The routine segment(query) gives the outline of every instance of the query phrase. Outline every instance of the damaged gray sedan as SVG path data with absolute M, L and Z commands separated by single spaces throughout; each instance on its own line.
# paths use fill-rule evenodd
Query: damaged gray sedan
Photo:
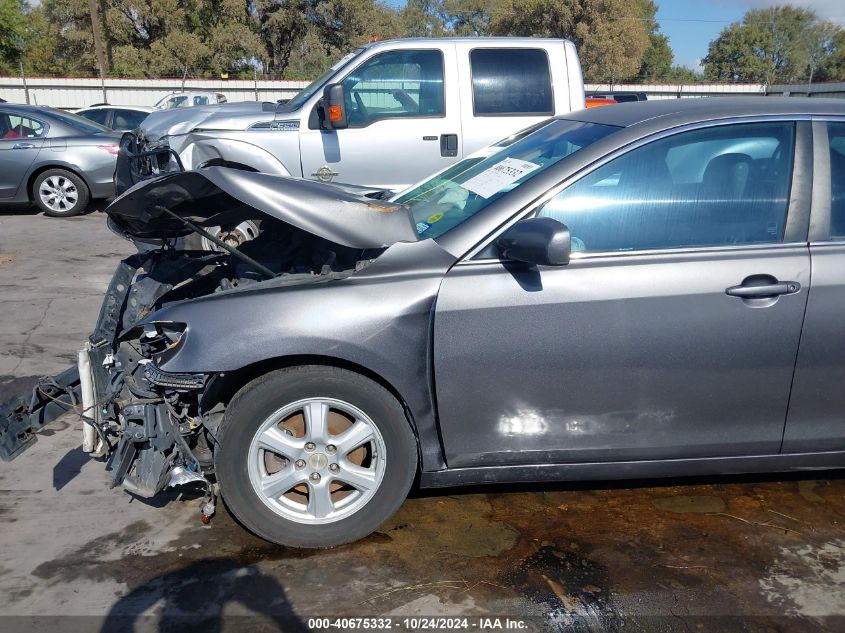
M 727 99 L 660 101 L 584 111 L 548 121 L 491 154 L 463 161 L 387 201 L 328 185 L 219 167 L 167 175 L 132 187 L 106 210 L 113 230 L 137 243 L 140 251 L 119 264 L 78 364 L 0 409 L 0 457 L 11 459 L 33 443 L 36 431 L 72 407 L 85 418 L 84 450 L 104 456 L 113 484 L 147 498 L 172 485 L 193 484 L 206 491 L 202 516 L 211 516 L 218 489 L 230 510 L 247 527 L 269 541 L 300 547 L 326 547 L 362 538 L 399 508 L 416 477 L 422 487 L 513 481 L 622 478 L 845 467 L 844 396 L 843 264 L 845 114 L 840 103 L 816 99 Z M 244 222 L 260 224 L 260 233 L 236 249 L 219 239 L 218 250 L 183 250 L 185 236 L 217 239 L 205 229 Z

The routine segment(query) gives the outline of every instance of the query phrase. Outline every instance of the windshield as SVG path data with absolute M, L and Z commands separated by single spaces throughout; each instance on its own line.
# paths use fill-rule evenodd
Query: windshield
M 300 109 L 306 101 L 326 84 L 329 79 L 343 66 L 361 54 L 366 48 L 359 48 L 345 56 L 316 79 L 294 96 L 290 101 L 278 106 L 276 111 L 282 113 L 291 112 Z
M 480 159 L 476 156 L 466 159 L 395 198 L 394 201 L 407 205 L 412 211 L 419 235 L 423 238 L 440 236 L 488 206 L 503 195 L 575 152 L 620 129 L 616 127 L 568 120 L 550 120 L 524 136 L 515 141 L 510 138 L 500 142 L 503 147 L 491 155 Z
M 101 125 L 81 116 L 65 112 L 51 108 L 48 108 L 51 117 L 59 121 L 64 124 L 88 134 L 97 134 L 102 132 L 111 131 L 108 127 Z

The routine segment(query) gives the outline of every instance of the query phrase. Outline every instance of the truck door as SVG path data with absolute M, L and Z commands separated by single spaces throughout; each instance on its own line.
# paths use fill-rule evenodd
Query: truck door
M 461 104 L 464 153 L 469 154 L 553 115 L 557 112 L 568 112 L 570 105 L 568 95 L 564 98 L 567 88 L 567 71 L 564 63 L 550 65 L 549 50 L 536 47 L 498 45 L 494 48 L 471 47 L 463 42 L 457 50 L 462 92 Z M 561 95 L 556 95 L 552 86 L 560 86 Z M 556 97 L 561 103 L 555 104 Z M 561 47 L 561 63 L 563 58 Z
M 382 50 L 364 60 L 342 80 L 345 94 L 348 128 L 340 130 L 320 130 L 315 115 L 301 124 L 300 141 L 302 174 L 305 178 L 395 189 L 401 189 L 436 171 L 443 169 L 461 157 L 460 111 L 454 44 L 409 49 Z

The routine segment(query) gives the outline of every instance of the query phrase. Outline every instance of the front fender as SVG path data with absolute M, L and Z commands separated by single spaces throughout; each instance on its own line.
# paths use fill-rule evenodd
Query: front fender
M 317 356 L 333 358 L 363 367 L 384 379 L 399 393 L 413 416 L 419 435 L 425 469 L 431 469 L 442 464 L 435 420 L 431 352 L 433 307 L 442 278 L 455 259 L 430 240 L 413 243 L 397 243 L 367 268 L 346 278 L 285 287 L 283 279 L 270 280 L 253 289 L 219 294 L 166 306 L 148 317 L 148 321 L 173 321 L 187 324 L 187 329 L 174 353 L 165 359 L 155 359 L 165 371 L 180 373 L 209 373 L 232 372 L 260 362 L 290 356 Z M 395 264 L 403 260 L 412 265 L 399 267 Z
M 298 144 L 292 146 L 289 160 L 297 167 L 295 174 L 276 156 L 266 149 L 255 143 L 239 139 L 222 137 L 210 138 L 199 137 L 192 139 L 179 152 L 180 158 L 187 169 L 197 169 L 213 161 L 222 161 L 243 165 L 262 173 L 285 176 L 299 175 L 299 167 Z

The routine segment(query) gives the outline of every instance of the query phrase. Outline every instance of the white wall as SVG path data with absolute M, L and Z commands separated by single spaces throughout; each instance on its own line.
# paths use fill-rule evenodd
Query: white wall
M 95 78 L 28 78 L 26 82 L 31 103 L 67 109 L 77 109 L 96 103 L 106 102 L 118 105 L 153 105 L 166 94 L 182 90 L 182 79 L 107 79 L 103 82 Z M 790 85 L 766 86 L 762 84 L 636 84 L 585 84 L 587 92 L 624 91 L 646 92 L 651 99 L 712 96 L 717 95 L 767 95 L 782 94 L 845 97 L 845 83 L 823 83 L 811 85 Z M 230 102 L 258 100 L 269 101 L 293 97 L 308 81 L 219 80 L 186 80 L 185 90 L 203 90 L 223 93 Z M 0 97 L 12 103 L 26 103 L 26 92 L 21 77 L 0 76 Z
M 151 106 L 168 93 L 182 91 L 182 79 L 107 79 L 103 82 L 97 78 L 27 78 L 26 83 L 31 103 L 67 109 L 76 109 L 97 103 L 107 102 L 118 105 L 138 105 Z M 307 85 L 308 81 L 228 80 L 186 80 L 184 90 L 199 90 L 223 93 L 229 102 L 256 100 L 256 93 L 260 101 L 274 101 L 284 98 L 290 98 Z M 26 103 L 26 91 L 21 77 L 0 76 L 0 97 L 11 103 Z

